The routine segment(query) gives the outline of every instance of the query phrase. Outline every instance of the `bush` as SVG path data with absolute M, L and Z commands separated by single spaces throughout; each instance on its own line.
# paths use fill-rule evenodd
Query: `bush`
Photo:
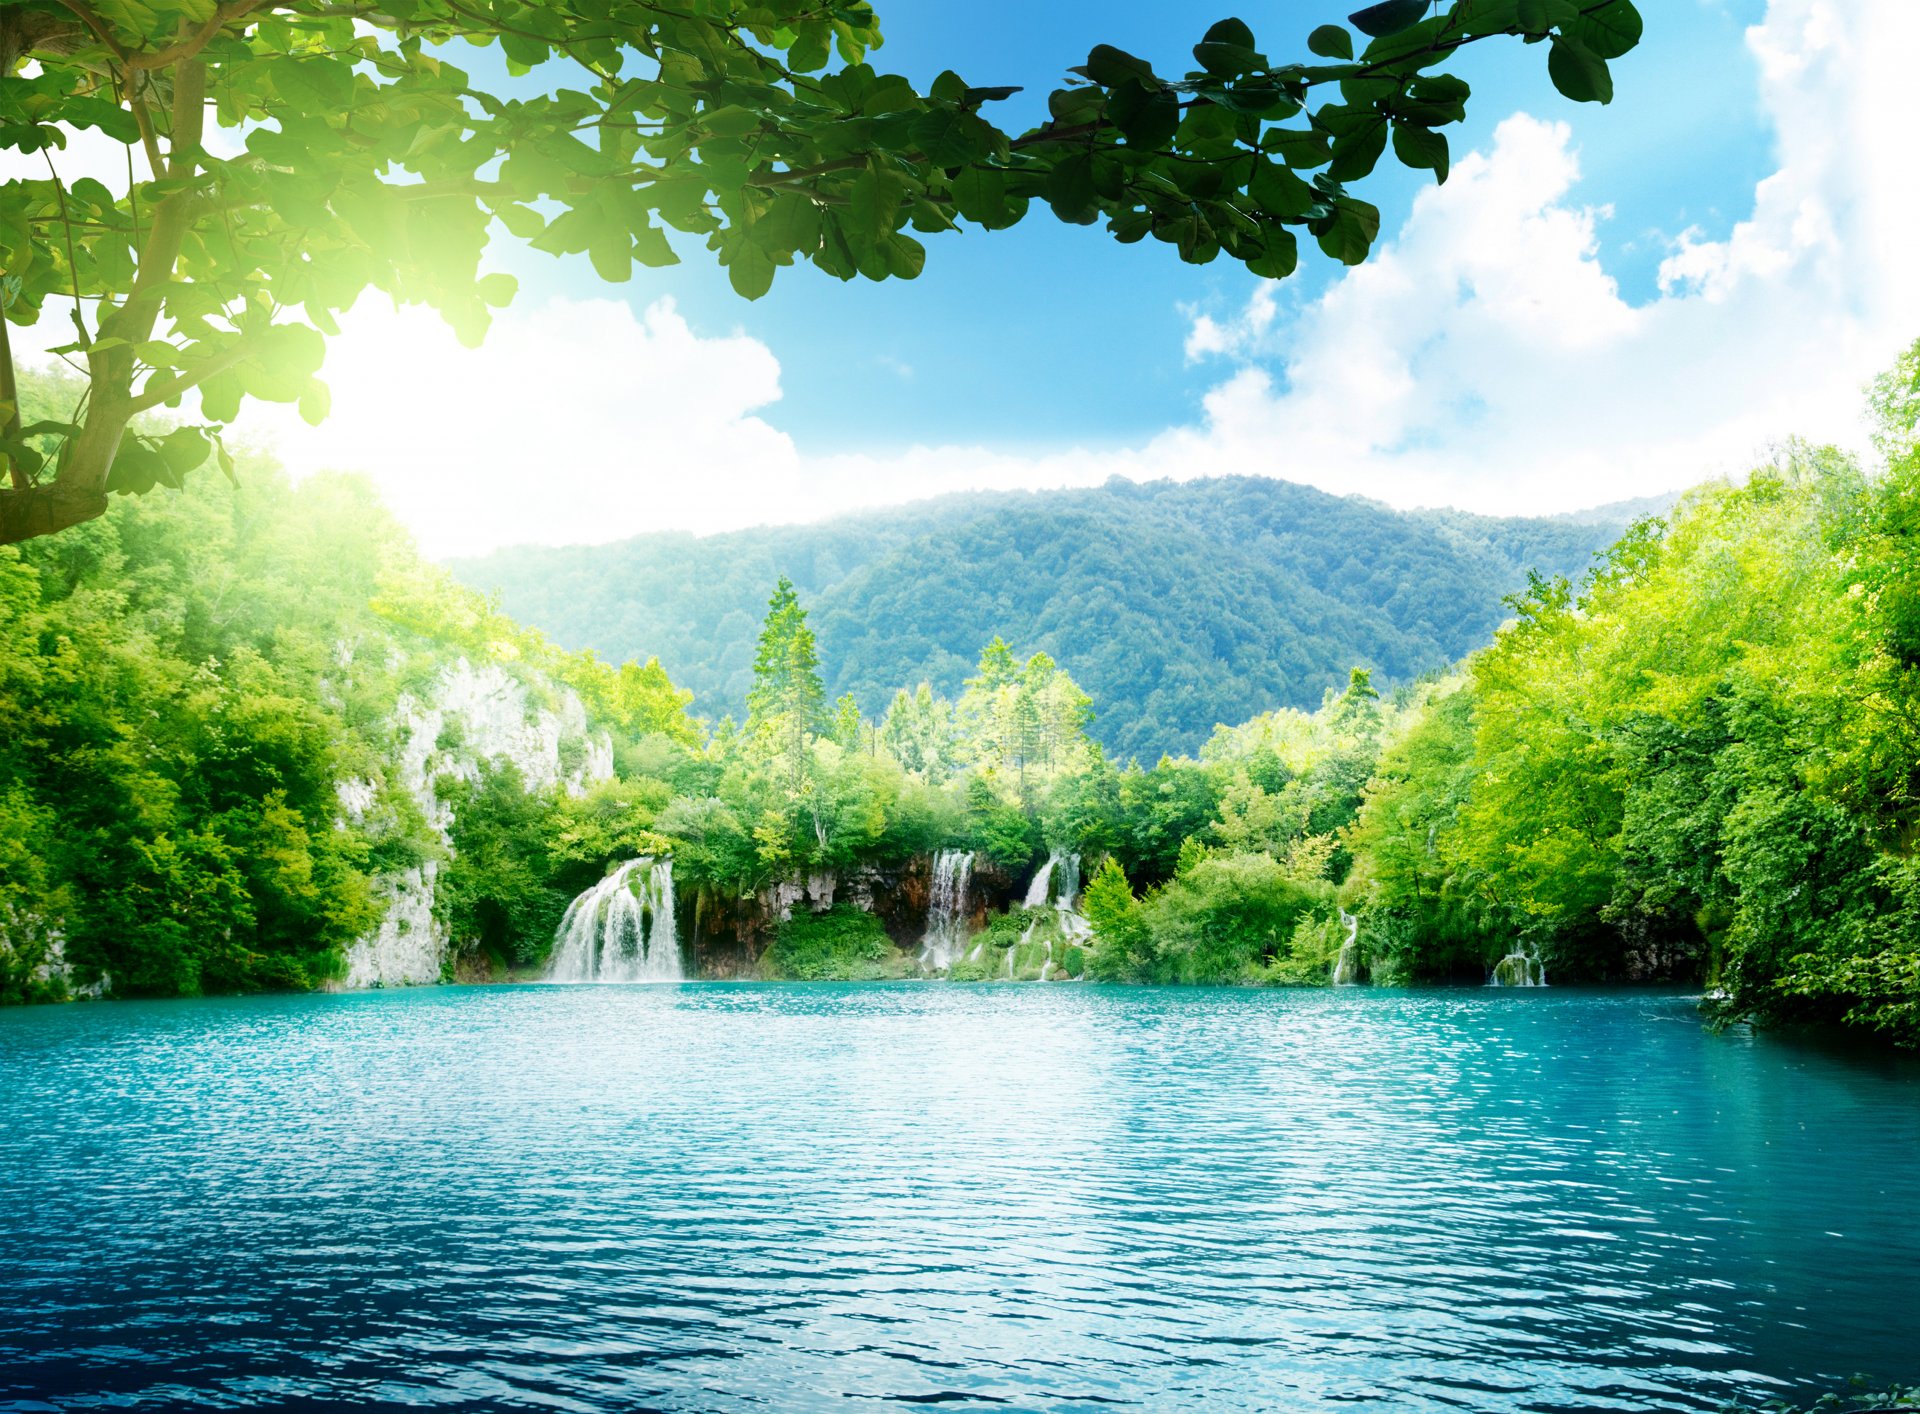
M 900 974 L 904 960 L 876 918 L 849 905 L 840 905 L 819 914 L 798 910 L 780 926 L 774 942 L 762 958 L 762 974 L 771 980 L 828 981 L 874 980 Z
M 1212 858 L 1201 862 L 1156 895 L 1145 908 L 1154 950 L 1153 980 L 1203 984 L 1231 984 L 1252 979 L 1277 957 L 1286 957 L 1296 924 L 1318 901 L 1310 887 L 1294 879 L 1270 856 L 1259 854 Z
M 1260 971 L 1260 980 L 1270 985 L 1295 986 L 1326 985 L 1347 938 L 1347 929 L 1336 911 L 1311 914 L 1301 918 L 1295 926 L 1284 951 L 1277 953 Z

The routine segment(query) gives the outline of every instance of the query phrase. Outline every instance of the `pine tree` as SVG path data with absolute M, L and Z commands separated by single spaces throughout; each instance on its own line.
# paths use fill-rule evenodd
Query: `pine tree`
M 748 736 L 763 750 L 781 762 L 791 785 L 797 789 L 803 778 L 812 740 L 826 724 L 825 696 L 815 637 L 806 622 L 807 616 L 790 581 L 782 575 L 771 598 L 758 642 L 754 668 L 754 684 L 749 694 Z
M 848 750 L 856 750 L 860 746 L 862 719 L 857 700 L 851 692 L 843 695 L 835 701 L 831 735 L 836 743 Z

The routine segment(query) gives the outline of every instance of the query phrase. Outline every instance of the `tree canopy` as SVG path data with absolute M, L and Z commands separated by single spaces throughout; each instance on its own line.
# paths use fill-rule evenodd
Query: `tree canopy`
M 595 547 L 517 547 L 451 566 L 471 586 L 500 594 L 503 609 L 572 648 L 594 647 L 612 659 L 655 655 L 703 715 L 741 714 L 751 688 L 756 628 L 770 582 L 785 573 L 809 604 L 828 697 L 851 692 L 868 714 L 880 716 L 897 688 L 927 681 L 934 692 L 956 698 L 974 671 L 981 644 L 996 634 L 1055 659 L 1099 704 L 1091 734 L 1117 759 L 1197 752 L 1218 722 L 1237 722 L 1279 705 L 1310 708 L 1357 663 L 1374 668 L 1386 688 L 1461 658 L 1486 641 L 1506 614 L 1501 598 L 1526 586 L 1528 570 L 1578 577 L 1633 517 L 1627 510 L 1595 512 L 1590 521 L 1475 517 L 1453 512 L 1408 512 L 1268 478 L 1219 478 L 1024 493 L 974 493 L 792 526 L 772 526 L 702 537 L 666 532 Z
M 1162 75 L 1145 59 L 1099 44 L 1048 99 L 1046 119 L 1020 130 L 988 116 L 1011 92 L 943 73 L 925 90 L 868 62 L 882 36 L 866 2 L 684 0 L 673 8 L 627 0 L 20 0 L 0 6 L 0 149 L 44 159 L 48 175 L 0 185 L 0 448 L 10 476 L 0 495 L 0 544 L 51 533 L 101 514 L 107 494 L 172 486 L 214 454 L 245 399 L 296 404 L 310 421 L 326 416 L 329 392 L 318 376 L 339 315 L 368 290 L 437 308 L 466 341 L 478 341 L 515 282 L 483 265 L 496 226 L 554 255 L 585 253 L 603 278 L 621 281 L 702 241 L 745 297 L 763 295 L 779 268 L 804 260 L 839 278 L 913 278 L 926 258 L 920 236 L 960 226 L 1009 227 L 1039 199 L 1069 223 L 1104 223 L 1121 242 L 1156 237 L 1193 263 L 1226 255 L 1274 279 L 1294 270 L 1300 232 L 1343 263 L 1363 261 L 1379 231 L 1379 211 L 1352 190 L 1385 156 L 1445 180 L 1451 155 L 1443 129 L 1463 119 L 1470 86 L 1441 69 L 1463 46 L 1502 35 L 1543 43 L 1556 87 L 1575 101 L 1611 100 L 1610 63 L 1638 43 L 1642 20 L 1630 0 L 1384 0 L 1307 36 L 1307 62 L 1268 56 L 1246 23 L 1228 18 L 1205 30 L 1186 73 Z M 22 424 L 5 326 L 35 324 L 50 299 L 71 300 L 75 338 L 62 349 L 86 375 L 86 393 L 70 411 Z M 123 188 L 59 172 L 67 133 L 93 127 L 127 148 Z M 484 84 L 450 61 L 455 40 L 501 50 L 510 82 Z M 200 420 L 148 431 L 133 419 L 198 392 Z

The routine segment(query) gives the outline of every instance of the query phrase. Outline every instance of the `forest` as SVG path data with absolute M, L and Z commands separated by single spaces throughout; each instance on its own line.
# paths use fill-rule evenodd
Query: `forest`
M 1086 860 L 1085 929 L 1061 937 L 1060 975 L 1150 983 L 1395 984 L 1506 980 L 1700 983 L 1721 1019 L 1835 1023 L 1908 1045 L 1920 1043 L 1920 878 L 1911 856 L 1920 765 L 1919 345 L 1873 391 L 1879 465 L 1797 444 L 1738 483 L 1711 483 L 1633 527 L 1580 579 L 1534 572 L 1489 643 L 1447 669 L 1394 683 L 1358 666 L 1310 712 L 1285 704 L 1212 732 L 1195 754 L 1116 762 L 1098 740 L 1098 700 L 1048 653 L 989 637 L 957 694 L 903 684 L 876 714 L 850 692 L 835 696 L 804 597 L 784 576 L 760 615 L 744 715 L 703 720 L 661 666 L 564 651 L 421 558 L 360 481 L 328 476 L 291 484 L 263 459 L 166 496 L 124 501 L 98 523 L 0 553 L 0 708 L 17 727 L 4 741 L 0 881 L 5 996 L 14 1001 L 97 989 L 140 996 L 330 985 L 391 902 L 381 881 L 432 864 L 432 925 L 445 931 L 447 977 L 527 976 L 545 963 L 567 903 L 627 858 L 669 857 L 696 935 L 728 976 L 884 976 L 917 970 L 879 920 L 849 905 L 754 912 L 771 889 L 822 875 L 899 882 L 944 852 L 966 852 L 982 872 L 980 946 L 939 966 L 953 979 L 1032 975 L 1024 944 L 1065 899 L 1023 900 L 1021 886 L 1059 856 Z M 477 664 L 490 665 L 548 727 L 537 752 L 464 740 L 459 714 L 436 712 L 420 745 L 420 704 Z
M 451 564 L 457 575 L 564 644 L 617 658 L 657 656 L 676 682 L 695 692 L 695 710 L 713 717 L 745 709 L 757 621 L 770 581 L 785 573 L 811 604 L 829 695 L 852 692 L 865 712 L 881 713 L 897 687 L 924 680 L 946 695 L 959 693 L 983 643 L 997 634 L 1054 657 L 1100 703 L 1093 734 L 1116 759 L 1196 752 L 1217 723 L 1239 721 L 1278 704 L 1309 709 L 1358 662 L 1401 681 L 1453 662 L 1486 639 L 1503 616 L 1502 597 L 1524 586 L 1528 569 L 1577 576 L 1629 521 L 1607 508 L 1582 521 L 1505 519 L 1432 511 L 1408 512 L 1283 481 L 1237 477 L 1187 483 L 1114 481 L 1090 490 L 971 494 L 836 518 L 815 525 L 767 527 L 708 536 L 656 534 L 603 546 L 521 547 Z

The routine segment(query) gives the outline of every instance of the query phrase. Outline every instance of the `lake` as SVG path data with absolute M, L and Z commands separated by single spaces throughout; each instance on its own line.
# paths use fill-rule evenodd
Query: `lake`
M 925 984 L 670 987 L 501 987 L 43 1008 L 0 1013 L 0 1408 L 859 1409 L 898 1401 L 1015 1408 L 1691 1410 L 1920 1373 L 1920 1075 L 1912 1064 L 1701 1026 L 1693 1000 L 1675 994 L 1577 991 L 1283 992 Z

